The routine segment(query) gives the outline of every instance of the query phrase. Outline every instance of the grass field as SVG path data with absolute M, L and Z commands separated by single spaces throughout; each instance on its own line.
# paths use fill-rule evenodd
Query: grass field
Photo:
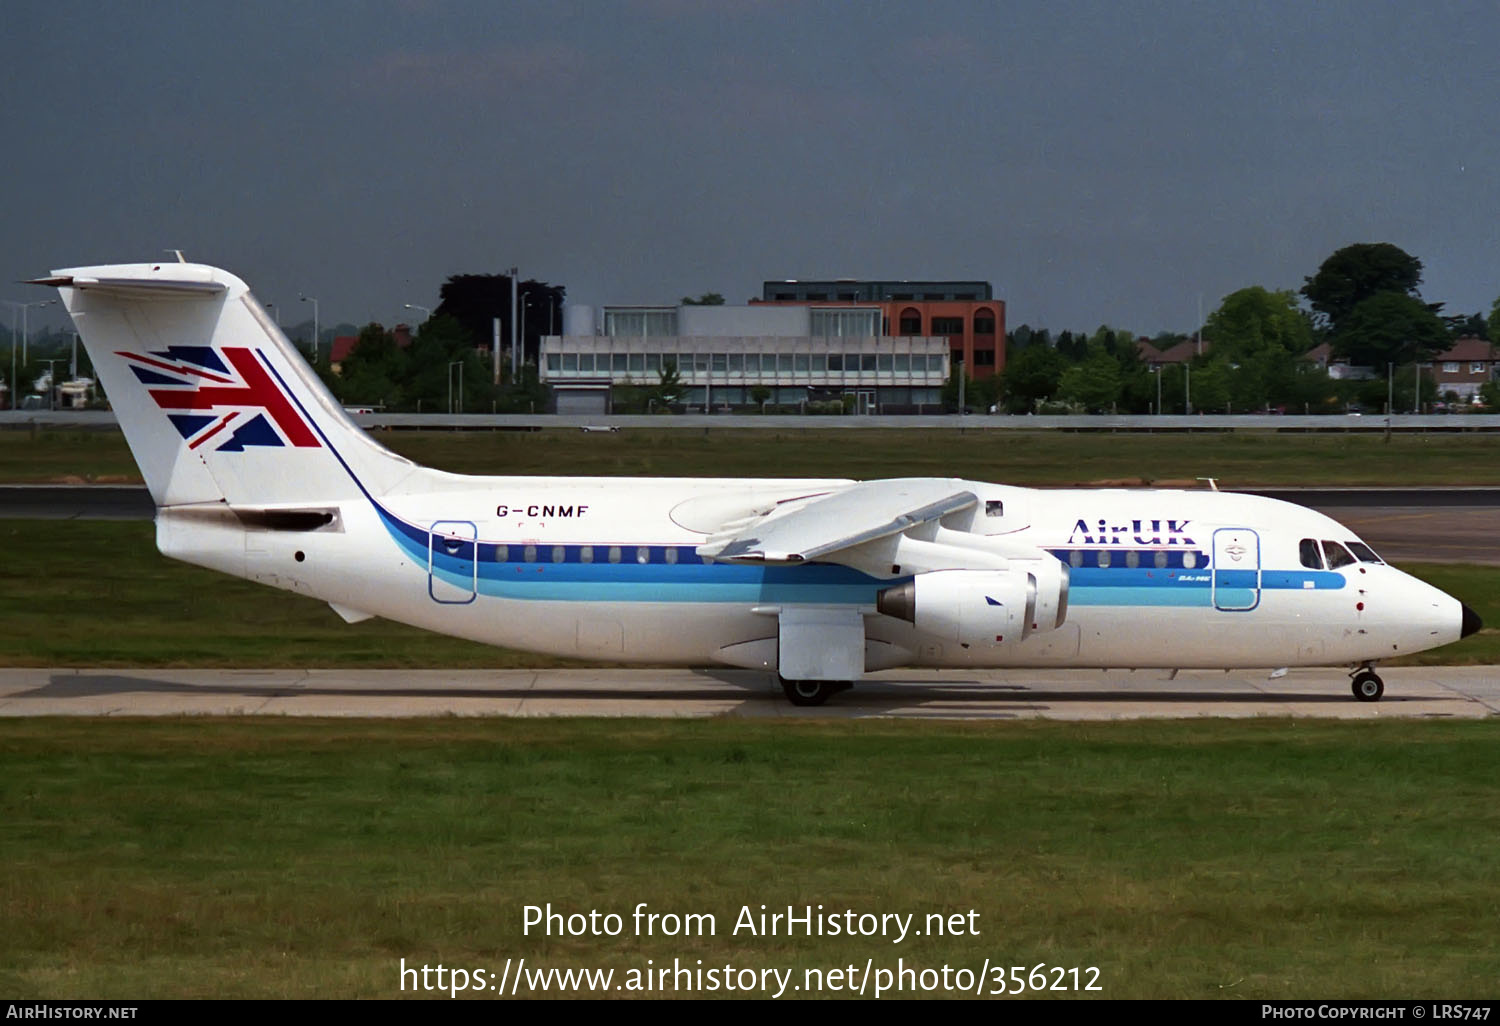
M 539 968 L 638 969 L 672 962 L 788 969 L 874 967 L 1098 966 L 1103 998 L 1491 997 L 1500 971 L 1493 850 L 1500 820 L 1500 726 L 1493 722 L 1301 722 L 1015 723 L 504 720 L 320 721 L 315 720 L 0 720 L 0 994 L 32 998 L 399 997 L 398 961 L 499 972 L 510 957 Z M 1487 439 L 1242 436 L 1080 436 L 920 432 L 715 433 L 382 434 L 419 461 L 469 472 L 877 476 L 936 474 L 1047 484 L 1214 475 L 1238 484 L 1500 483 Z M 0 521 L 0 665 L 505 666 L 555 663 L 377 621 L 348 626 L 322 604 L 160 558 L 148 523 Z M 762 904 L 882 913 L 976 912 L 979 936 L 888 940 L 734 936 L 737 910 Z M 135 477 L 119 435 L 0 434 L 0 481 Z M 549 903 L 562 911 L 612 910 L 628 917 L 621 938 L 523 936 L 523 905 Z M 1406 566 L 1500 625 L 1500 569 Z M 639 901 L 660 912 L 715 914 L 712 938 L 631 937 L 628 914 Z M 1500 663 L 1500 631 L 1488 631 L 1417 660 Z
M 12 585 L 0 591 L 0 666 L 454 667 L 459 668 L 549 667 L 585 664 L 462 641 L 378 619 L 349 626 L 324 603 L 169 560 L 157 554 L 150 522 L 0 520 L 0 547 Z M 1500 568 L 1429 564 L 1403 567 L 1471 605 L 1487 624 L 1500 625 Z M 1500 629 L 1491 626 L 1464 641 L 1408 659 L 1417 664 L 1500 664 Z
M 1270 431 L 1182 435 L 932 430 L 700 430 L 630 429 L 610 435 L 557 429 L 534 432 L 387 431 L 376 435 L 381 442 L 423 464 L 468 474 L 516 474 L 799 477 L 953 476 L 1015 484 L 1059 485 L 1109 482 L 1194 484 L 1198 476 L 1215 476 L 1228 488 L 1258 485 L 1361 485 L 1500 484 L 1500 438 L 1475 434 L 1396 435 L 1388 444 L 1380 436 L 1279 434 Z M 139 481 L 139 474 L 118 432 L 0 432 L 0 482 L 91 481 Z
M 1493 723 L 1225 723 L 1011 724 L 456 720 L 377 722 L 200 719 L 167 721 L 36 720 L 0 722 L 0 994 L 33 997 L 398 997 L 397 960 L 499 971 L 505 958 L 525 956 L 533 966 L 636 967 L 678 958 L 738 966 L 953 965 L 1099 966 L 1103 997 L 1492 997 L 1500 965 L 1494 922 L 1494 839 L 1500 832 L 1500 726 Z M 978 936 L 905 940 L 733 936 L 740 905 L 918 913 L 977 911 Z M 714 912 L 713 938 L 547 938 L 522 935 L 523 905 L 549 903 L 559 910 Z

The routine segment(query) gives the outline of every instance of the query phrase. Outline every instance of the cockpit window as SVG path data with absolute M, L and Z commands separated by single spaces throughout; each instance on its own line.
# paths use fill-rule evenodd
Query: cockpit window
M 1353 541 L 1348 543 L 1348 548 L 1360 562 L 1375 563 L 1384 563 L 1368 546 L 1361 542 Z
M 1324 566 L 1320 548 L 1318 542 L 1313 539 L 1302 539 L 1299 545 L 1301 564 L 1309 569 L 1321 570 Z
M 1330 569 L 1335 569 L 1355 563 L 1356 559 L 1340 544 L 1334 541 L 1324 540 L 1322 546 Z

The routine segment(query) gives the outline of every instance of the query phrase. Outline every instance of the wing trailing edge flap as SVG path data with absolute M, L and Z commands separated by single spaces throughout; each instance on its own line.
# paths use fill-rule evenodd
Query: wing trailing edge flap
M 860 483 L 755 521 L 734 532 L 716 536 L 697 549 L 700 554 L 722 562 L 794 564 L 819 559 L 862 544 L 907 531 L 977 505 L 977 497 L 959 481 L 944 479 L 898 479 Z

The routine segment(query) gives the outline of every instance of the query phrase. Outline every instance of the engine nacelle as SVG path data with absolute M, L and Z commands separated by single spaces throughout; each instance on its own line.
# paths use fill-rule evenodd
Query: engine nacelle
M 969 646 L 990 646 L 1018 643 L 1035 631 L 1053 630 L 1066 619 L 1068 566 L 1054 560 L 1016 561 L 1010 570 L 940 570 L 918 574 L 911 580 L 878 593 L 877 608 L 880 613 L 910 622 L 921 631 Z

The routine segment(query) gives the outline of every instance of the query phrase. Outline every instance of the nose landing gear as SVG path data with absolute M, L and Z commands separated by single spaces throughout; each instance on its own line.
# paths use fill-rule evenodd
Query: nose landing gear
M 1384 685 L 1382 680 L 1374 671 L 1370 665 L 1367 664 L 1350 673 L 1352 693 L 1357 700 L 1364 702 L 1375 702 L 1380 700 L 1384 691 Z

